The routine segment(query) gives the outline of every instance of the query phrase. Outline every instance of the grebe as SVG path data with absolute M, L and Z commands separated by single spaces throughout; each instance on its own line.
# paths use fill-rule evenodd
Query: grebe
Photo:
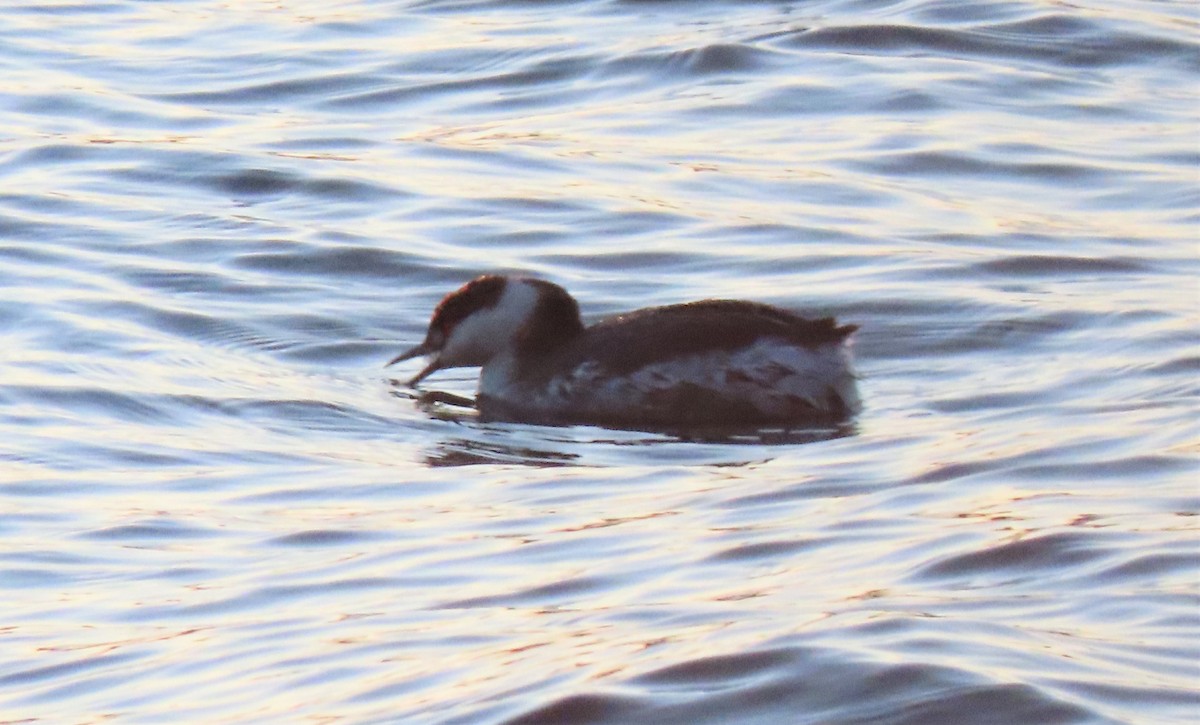
M 613 427 L 656 428 L 711 426 L 764 426 L 837 423 L 850 417 L 861 407 L 847 341 L 858 326 L 837 324 L 833 318 L 807 319 L 777 307 L 747 301 L 709 300 L 636 310 L 584 326 L 576 300 L 562 287 L 540 279 L 484 275 L 445 297 L 435 309 L 424 341 L 390 361 L 388 365 L 426 355 L 432 359 L 407 385 L 413 386 L 436 371 L 447 368 L 481 366 L 477 403 L 481 416 L 493 420 L 556 424 L 595 424 Z

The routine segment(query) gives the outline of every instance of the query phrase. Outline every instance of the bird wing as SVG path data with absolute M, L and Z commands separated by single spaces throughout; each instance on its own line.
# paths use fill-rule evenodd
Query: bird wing
M 838 326 L 834 318 L 809 319 L 769 305 L 733 300 L 705 300 L 697 302 L 645 309 L 605 319 L 590 326 L 572 343 L 560 351 L 566 357 L 553 363 L 560 369 L 570 366 L 572 358 L 595 361 L 610 374 L 626 374 L 653 363 L 709 352 L 732 351 L 747 347 L 764 338 L 777 338 L 799 346 L 814 347 L 826 344 L 839 344 L 858 328 L 853 325 Z

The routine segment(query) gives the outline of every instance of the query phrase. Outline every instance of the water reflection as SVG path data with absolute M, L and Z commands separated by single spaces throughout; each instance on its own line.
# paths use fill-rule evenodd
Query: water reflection
M 831 426 L 783 428 L 777 427 L 757 428 L 712 426 L 675 429 L 633 429 L 583 425 L 545 425 L 488 421 L 481 419 L 472 399 L 451 392 L 436 390 L 413 390 L 398 381 L 392 381 L 391 396 L 415 406 L 421 413 L 439 421 L 455 424 L 453 435 L 446 436 L 422 456 L 426 465 L 437 467 L 490 464 L 514 464 L 538 467 L 598 464 L 594 452 L 597 447 L 633 448 L 685 444 L 708 444 L 720 447 L 777 447 L 810 444 L 858 435 L 859 429 L 856 421 Z M 762 461 L 761 455 L 752 460 Z
M 569 465 L 579 462 L 579 456 L 573 453 L 562 452 L 460 438 L 442 440 L 431 450 L 426 452 L 424 458 L 425 464 L 432 467 L 446 467 L 475 465 L 514 464 L 539 467 L 549 467 Z

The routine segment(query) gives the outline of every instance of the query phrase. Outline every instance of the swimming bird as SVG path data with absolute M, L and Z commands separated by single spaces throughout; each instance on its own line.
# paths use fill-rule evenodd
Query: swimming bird
M 407 384 L 413 386 L 440 369 L 481 366 L 476 404 L 485 419 L 551 424 L 586 424 L 639 429 L 827 424 L 846 420 L 861 408 L 848 342 L 857 325 L 840 325 L 832 318 L 808 319 L 781 308 L 749 301 L 709 300 L 640 309 L 584 326 L 576 300 L 559 285 L 536 278 L 487 275 L 476 278 L 444 298 L 434 311 L 424 341 L 394 358 L 387 366 L 426 355 L 430 362 Z

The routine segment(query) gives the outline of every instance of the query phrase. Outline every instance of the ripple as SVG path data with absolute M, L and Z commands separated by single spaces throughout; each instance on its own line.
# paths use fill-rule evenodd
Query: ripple
M 298 532 L 273 539 L 269 543 L 280 546 L 313 547 L 337 546 L 366 541 L 374 538 L 361 532 L 354 531 L 327 529 L 318 529 Z
M 1080 68 L 1099 68 L 1141 64 L 1147 56 L 1171 59 L 1186 68 L 1197 68 L 1200 45 L 1148 34 L 1138 34 L 1111 29 L 1100 23 L 1062 15 L 1052 15 L 1013 23 L 979 26 L 969 29 L 959 29 L 873 24 L 815 28 L 794 32 L 783 42 L 790 47 L 832 49 L 850 52 L 886 53 L 926 53 L 956 57 L 987 57 L 1033 61 L 1057 67 Z
M 220 536 L 219 532 L 172 520 L 159 518 L 131 524 L 123 524 L 87 532 L 84 537 L 90 539 L 130 542 L 206 538 Z
M 677 67 L 682 66 L 689 74 L 700 75 L 721 74 L 740 71 L 751 72 L 761 67 L 769 53 L 763 49 L 741 44 L 719 43 L 676 52 L 669 57 L 669 65 Z
M 151 401 L 147 396 L 94 388 L 81 388 L 33 386 L 8 386 L 6 390 L 22 399 L 39 405 L 56 407 L 66 411 L 81 412 L 89 411 L 100 416 L 124 421 L 157 425 L 177 424 L 181 422 L 171 409 L 160 401 Z
M 0 334 L 0 591 L 0 710 L 11 719 L 173 721 L 827 723 L 1191 722 L 1197 707 L 1196 479 L 1195 80 L 1200 63 L 1194 20 L 1180 3 L 855 2 L 791 3 L 441 0 L 407 3 L 141 3 L 61 4 L 38 0 L 6 13 L 0 40 L 7 103 L 0 105 Z M 753 298 L 862 325 L 855 342 L 867 407 L 854 426 L 834 431 L 696 431 L 681 435 L 489 423 L 401 387 L 379 365 L 422 333 L 437 299 L 475 275 L 495 271 L 541 275 L 568 285 L 590 316 L 708 297 Z M 449 392 L 469 395 L 479 375 L 470 369 L 445 375 Z
M 945 151 L 912 151 L 900 153 L 877 155 L 869 161 L 850 162 L 850 166 L 879 174 L 891 176 L 945 176 L 958 177 L 977 176 L 1018 178 L 1025 182 L 1036 181 L 1054 184 L 1069 182 L 1077 184 L 1091 181 L 1098 184 L 1107 182 L 1109 178 L 1107 170 L 1097 167 L 1089 167 L 1081 164 L 1038 162 L 1014 162 L 992 158 Z
M 253 253 L 241 255 L 232 261 L 235 266 L 246 269 L 293 274 L 302 274 L 324 276 L 334 279 L 355 278 L 384 278 L 398 280 L 412 275 L 421 269 L 423 265 L 415 255 L 385 249 L 358 247 L 334 248 L 294 244 L 286 251 Z
M 219 164 L 203 163 L 199 166 L 180 166 L 185 160 L 164 158 L 170 166 L 157 165 L 116 171 L 114 175 L 133 183 L 158 185 L 167 184 L 202 188 L 239 199 L 262 198 L 279 198 L 287 196 L 300 195 L 331 201 L 375 202 L 383 200 L 396 200 L 404 196 L 403 192 L 393 188 L 361 180 L 341 177 L 314 177 L 273 168 L 247 168 L 223 172 L 213 169 Z
M 701 684 L 713 684 L 746 679 L 753 679 L 762 674 L 796 662 L 796 652 L 787 650 L 765 650 L 747 653 L 702 658 L 664 668 L 639 677 L 634 681 L 646 685 L 678 685 L 695 686 Z
M 1108 556 L 1108 548 L 1101 545 L 1102 539 L 1090 534 L 1056 533 L 990 547 L 985 550 L 951 556 L 925 566 L 918 575 L 923 578 L 991 578 L 1007 575 L 1017 575 L 1023 580 L 1034 577 L 1038 570 L 1068 568 L 1095 561 Z
M 134 653 L 121 653 L 119 654 L 101 655 L 79 658 L 72 661 L 51 666 L 31 668 L 5 675 L 0 677 L 0 688 L 16 685 L 26 686 L 48 680 L 56 681 L 65 677 L 72 677 L 94 670 L 119 665 L 139 658 Z
M 973 271 L 979 273 L 1022 277 L 1110 274 L 1125 274 L 1144 273 L 1152 271 L 1145 261 L 1127 257 L 1109 258 L 1089 258 L 1053 255 L 1025 255 L 987 261 L 973 266 Z
M 439 605 L 438 609 L 469 609 L 491 607 L 500 607 L 534 603 L 544 606 L 575 599 L 587 594 L 609 588 L 616 583 L 603 578 L 589 577 L 581 577 L 552 583 L 502 595 L 478 597 L 456 600 Z
M 717 553 L 712 557 L 712 561 L 742 561 L 786 557 L 793 554 L 814 549 L 833 542 L 825 540 L 798 540 L 792 541 L 785 540 L 779 541 L 759 542 L 735 546 Z
M 940 723 L 999 724 L 1013 722 L 1066 723 L 1104 721 L 1097 713 L 1053 697 L 1038 688 L 1021 684 L 980 682 L 978 676 L 930 665 L 876 663 L 834 651 L 811 648 L 788 648 L 693 660 L 642 675 L 629 682 L 647 694 L 640 695 L 575 693 L 506 721 L 507 725 L 528 725 L 563 722 L 613 723 L 626 722 L 660 722 L 664 723 L 796 721 L 796 713 L 804 713 L 803 722 L 874 722 L 895 724 Z
M 269 350 L 277 348 L 281 345 L 250 325 L 229 319 L 215 313 L 194 312 L 178 309 L 173 309 L 140 302 L 124 301 L 113 301 L 94 306 L 98 311 L 104 312 L 117 318 L 132 321 L 151 329 L 184 338 L 242 347 L 248 347 Z
M 195 105 L 226 104 L 241 105 L 266 102 L 280 103 L 293 102 L 316 96 L 323 97 L 333 93 L 342 94 L 360 88 L 375 86 L 380 82 L 371 76 L 355 73 L 334 73 L 282 80 L 275 80 L 225 89 L 149 95 L 148 98 L 190 106 Z
M 343 94 L 323 102 L 330 109 L 363 108 L 398 105 L 427 104 L 441 96 L 471 97 L 490 96 L 482 105 L 504 105 L 515 90 L 528 89 L 541 95 L 547 86 L 565 87 L 569 81 L 577 79 L 588 70 L 587 58 L 575 57 L 538 61 L 523 68 L 492 74 L 478 75 L 463 79 L 411 82 L 402 87 Z M 560 89 L 557 93 L 551 92 L 543 97 L 554 106 L 562 97 Z

